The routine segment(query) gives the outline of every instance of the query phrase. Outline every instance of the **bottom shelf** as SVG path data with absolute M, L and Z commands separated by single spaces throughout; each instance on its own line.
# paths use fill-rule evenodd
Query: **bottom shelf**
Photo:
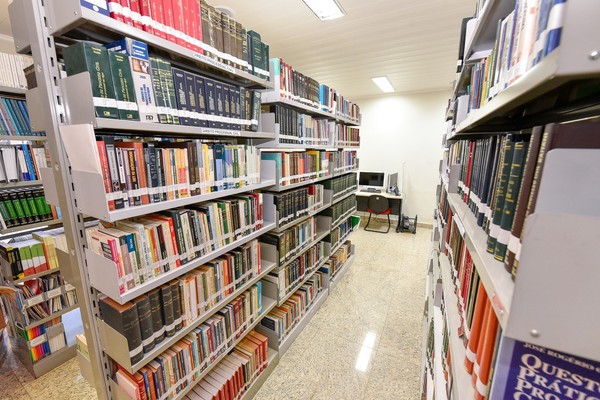
M 30 361 L 29 351 L 26 346 L 12 346 L 13 351 L 17 356 L 21 362 L 34 378 L 38 378 L 43 375 L 68 361 L 76 356 L 77 346 L 75 345 L 71 345 L 63 348 L 34 363 Z
M 355 257 L 353 253 L 346 261 L 346 263 L 339 269 L 335 275 L 331 277 L 329 285 L 329 289 L 330 291 L 340 282 L 347 271 L 352 265 Z
M 278 364 L 279 362 L 279 353 L 275 350 L 269 347 L 268 350 L 268 365 L 266 369 L 261 373 L 251 385 L 245 393 L 241 396 L 240 400 L 249 400 L 253 398 L 257 393 Z

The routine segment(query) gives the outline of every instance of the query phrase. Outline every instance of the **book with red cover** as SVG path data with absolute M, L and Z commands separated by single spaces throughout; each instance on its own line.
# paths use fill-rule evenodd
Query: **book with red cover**
M 177 43 L 177 39 L 174 33 L 175 28 L 174 27 L 175 25 L 173 11 L 173 2 L 178 0 L 162 0 L 163 10 L 163 23 L 166 29 L 166 39 L 173 43 Z M 162 1 L 160 0 L 154 0 L 157 1 Z
M 129 0 L 129 2 L 131 13 L 131 17 L 133 24 L 133 26 L 139 29 L 143 29 L 143 25 L 141 19 L 142 13 L 141 15 L 141 11 L 140 2 L 143 0 Z
M 478 288 L 477 299 L 476 299 L 474 315 L 469 338 L 466 350 L 465 365 L 466 370 L 471 374 L 476 360 L 477 351 L 484 322 L 489 311 L 488 303 L 489 303 L 485 289 L 482 282 L 480 282 Z
M 124 22 L 124 17 L 122 13 L 122 9 L 121 5 L 120 0 L 108 0 L 108 7 L 110 15 L 110 17 L 118 21 L 123 22 Z
M 155 34 L 153 25 L 152 20 L 153 16 L 152 15 L 152 9 L 153 5 L 150 3 L 154 3 L 154 0 L 138 0 L 139 4 L 142 28 L 141 29 L 151 34 Z
M 185 0 L 172 0 L 171 4 L 172 10 L 172 18 L 173 25 L 171 25 L 176 32 L 185 33 L 185 18 L 183 2 Z M 187 47 L 187 41 L 180 35 L 175 34 L 175 43 L 183 47 Z

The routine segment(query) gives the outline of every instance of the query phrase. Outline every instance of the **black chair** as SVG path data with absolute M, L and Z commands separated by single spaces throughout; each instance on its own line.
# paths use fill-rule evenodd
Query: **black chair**
M 390 229 L 391 225 L 390 218 L 390 214 L 392 210 L 390 206 L 389 201 L 386 197 L 379 195 L 371 195 L 368 199 L 367 210 L 369 213 L 369 218 L 364 230 L 379 233 L 388 233 Z M 367 229 L 371 220 L 372 214 L 379 215 L 387 215 L 388 227 L 386 231 L 382 231 L 374 229 Z

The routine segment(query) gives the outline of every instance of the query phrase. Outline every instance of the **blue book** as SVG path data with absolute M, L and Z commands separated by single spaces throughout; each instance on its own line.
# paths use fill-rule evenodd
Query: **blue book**
M 80 4 L 81 6 L 92 10 L 105 16 L 110 17 L 110 14 L 108 8 L 107 1 L 105 0 L 80 0 Z
M 14 135 L 22 135 L 20 128 L 17 124 L 15 118 L 11 109 L 8 103 L 5 98 L 0 98 L 0 101 L 2 105 L 2 107 L 5 112 L 8 122 L 9 120 L 11 134 Z
M 25 180 L 30 181 L 36 180 L 38 179 L 36 173 L 35 168 L 30 150 L 28 145 L 21 145 L 21 149 L 23 152 L 28 171 L 27 178 L 26 176 Z
M 549 12 L 547 23 L 547 31 L 546 44 L 545 42 L 543 57 L 545 57 L 559 46 L 562 31 L 563 19 L 565 12 L 566 0 L 553 0 Z
M 28 124 L 23 117 L 21 109 L 19 107 L 19 102 L 24 102 L 21 100 L 11 99 L 7 99 L 7 101 L 12 110 L 15 117 L 22 133 L 23 134 L 29 134 L 31 131 Z

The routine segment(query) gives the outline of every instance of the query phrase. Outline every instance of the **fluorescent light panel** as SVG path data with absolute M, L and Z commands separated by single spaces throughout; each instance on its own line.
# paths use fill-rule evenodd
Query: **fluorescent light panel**
M 392 85 L 388 78 L 385 76 L 381 77 L 378 77 L 372 78 L 373 82 L 384 92 L 386 93 L 390 93 L 395 92 L 395 90 Z
M 336 0 L 303 0 L 306 5 L 313 11 L 317 17 L 323 21 L 330 20 L 342 17 L 346 14 Z

